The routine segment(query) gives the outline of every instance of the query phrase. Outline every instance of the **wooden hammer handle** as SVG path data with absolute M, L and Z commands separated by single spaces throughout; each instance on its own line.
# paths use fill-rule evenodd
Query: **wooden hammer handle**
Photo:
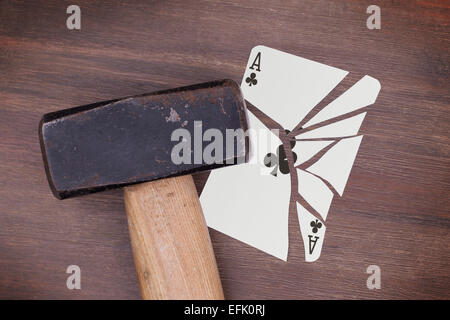
M 223 292 L 215 258 L 207 228 L 193 180 L 190 175 L 186 175 L 139 184 L 124 188 L 124 196 L 132 247 L 138 278 L 143 299 L 224 299 Z

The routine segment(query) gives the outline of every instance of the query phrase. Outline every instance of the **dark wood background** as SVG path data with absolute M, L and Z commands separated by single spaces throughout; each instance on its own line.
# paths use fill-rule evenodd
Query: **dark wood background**
M 127 227 L 121 189 L 63 201 L 53 198 L 47 184 L 38 143 L 38 122 L 44 113 L 97 101 L 223 78 L 230 78 L 240 82 L 251 47 L 261 44 L 350 71 L 352 75 L 368 74 L 380 80 L 382 88 L 376 104 L 371 108 L 361 129 L 365 136 L 343 197 L 334 199 L 327 221 L 327 233 L 321 258 L 315 263 L 304 263 L 303 249 L 297 226 L 290 224 L 291 243 L 288 263 L 281 261 L 216 231 L 210 230 L 226 297 L 232 299 L 289 299 L 362 298 L 377 299 L 450 298 L 450 200 L 450 116 L 449 62 L 450 58 L 450 1 L 252 1 L 10 1 L 0 0 L 0 298 L 111 299 L 138 299 L 139 292 Z M 365 269 L 372 263 L 381 267 L 382 284 L 381 290 L 367 290 Z M 72 264 L 80 265 L 82 271 L 81 290 L 67 290 L 65 269 Z M 81 7 L 81 31 L 66 29 L 66 7 L 75 3 Z M 381 6 L 382 30 L 368 30 L 366 9 L 371 3 Z M 205 179 L 196 177 L 199 189 Z

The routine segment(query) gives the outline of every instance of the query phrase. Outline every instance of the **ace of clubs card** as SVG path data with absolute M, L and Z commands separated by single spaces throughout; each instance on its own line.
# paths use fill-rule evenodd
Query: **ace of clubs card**
M 356 136 L 365 115 L 361 113 L 298 135 L 291 143 L 295 166 L 305 163 L 322 150 L 326 150 L 325 155 L 310 167 L 297 170 L 299 185 L 291 190 L 291 179 L 289 171 L 283 170 L 279 162 L 273 171 L 268 170 L 266 160 L 268 156 L 281 162 L 286 160 L 277 158 L 280 154 L 281 140 L 254 115 L 249 110 L 248 115 L 249 128 L 255 130 L 250 133 L 250 162 L 242 165 L 222 168 L 211 172 L 200 198 L 208 226 L 213 228 L 281 259 L 287 260 L 288 248 L 288 226 L 289 204 L 291 192 L 298 192 L 310 205 L 309 210 L 297 202 L 295 207 L 300 225 L 306 261 L 312 262 L 320 257 L 326 228 L 325 221 L 334 195 L 342 195 L 363 136 Z M 263 46 L 256 46 L 251 51 L 242 81 L 241 88 L 245 99 L 285 129 L 291 131 L 307 116 L 309 112 L 345 78 L 349 72 Z M 359 109 L 374 103 L 380 89 L 379 81 L 368 76 L 365 76 L 306 123 L 305 127 L 320 123 Z M 262 141 L 260 133 L 269 138 L 269 143 Z M 335 191 L 329 189 L 330 184 Z

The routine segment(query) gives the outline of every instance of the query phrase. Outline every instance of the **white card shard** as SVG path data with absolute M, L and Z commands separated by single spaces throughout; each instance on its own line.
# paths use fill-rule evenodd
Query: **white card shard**
M 303 240 L 305 253 L 305 260 L 308 262 L 312 262 L 316 260 L 320 257 L 321 252 L 325 233 L 326 229 L 325 225 L 321 222 L 304 207 L 297 203 L 297 212 L 300 225 L 300 228 Z
M 297 169 L 299 185 L 298 186 L 298 192 L 321 216 L 325 221 L 334 195 L 334 194 L 326 185 L 321 179 L 303 170 Z
M 257 46 L 252 49 L 243 79 L 241 88 L 246 99 L 284 127 L 285 129 L 292 130 L 310 111 L 318 103 L 346 76 L 348 72 L 277 50 L 262 46 Z M 257 85 L 248 86 L 245 80 L 253 73 L 256 73 Z M 255 66 L 251 69 L 254 62 L 259 63 L 259 69 Z
M 357 134 L 366 114 L 367 113 L 361 113 L 361 114 L 327 125 L 307 132 L 296 136 L 297 139 L 314 139 L 340 137 L 345 137 L 352 136 Z
M 268 149 L 264 138 L 260 139 L 261 143 L 257 148 L 252 147 L 254 155 L 250 162 L 235 166 L 225 167 L 211 171 L 210 175 L 201 194 L 200 199 L 206 221 L 208 226 L 281 259 L 286 261 L 288 249 L 288 216 L 291 180 L 289 175 L 280 175 L 276 178 L 267 173 L 268 168 L 260 162 L 268 152 L 276 153 L 275 149 L 281 144 L 279 138 L 266 128 L 250 111 L 248 117 L 249 126 L 260 134 L 265 131 L 272 139 L 271 143 L 272 148 Z M 256 141 L 252 137 L 250 141 Z
M 359 109 L 374 103 L 380 90 L 381 86 L 378 80 L 366 75 L 340 96 L 325 107 L 304 125 L 305 128 L 318 123 Z
M 356 136 L 367 112 L 361 113 L 330 123 L 332 119 L 360 109 L 374 103 L 380 90 L 380 82 L 369 76 L 364 76 L 344 93 L 322 109 L 302 127 L 306 128 L 315 124 L 319 127 L 304 133 L 299 132 L 296 143 L 291 151 L 297 154 L 296 164 L 299 186 L 292 191 L 290 173 L 284 174 L 276 167 L 267 167 L 264 163 L 264 157 L 270 153 L 274 155 L 281 142 L 277 135 L 273 133 L 257 118 L 250 111 L 248 115 L 251 140 L 250 163 L 213 170 L 206 183 L 200 198 L 203 210 L 208 226 L 272 255 L 286 261 L 289 247 L 288 225 L 290 196 L 293 191 L 303 198 L 309 205 L 309 209 L 304 208 L 299 202 L 296 206 L 305 253 L 305 261 L 310 262 L 316 261 L 320 256 L 324 242 L 325 222 L 334 196 L 342 196 L 362 139 L 362 135 Z M 241 88 L 244 98 L 286 129 L 293 130 L 303 118 L 341 82 L 349 72 L 263 46 L 257 46 L 252 49 L 242 81 Z M 270 144 L 265 143 L 268 139 L 261 139 L 258 132 L 262 132 L 269 137 Z M 306 168 L 299 166 L 310 160 L 316 162 Z M 319 126 L 323 121 L 328 121 L 327 125 Z
M 311 166 L 307 168 L 307 171 L 321 177 L 329 182 L 341 196 L 342 196 L 355 159 L 363 136 L 358 136 L 350 138 L 344 139 L 340 141 L 329 150 L 316 162 Z
M 294 152 L 297 154 L 297 160 L 296 165 L 301 164 L 307 161 L 313 157 L 319 152 L 326 147 L 332 143 L 333 143 L 332 139 L 331 141 L 297 141 L 296 144 L 292 150 Z

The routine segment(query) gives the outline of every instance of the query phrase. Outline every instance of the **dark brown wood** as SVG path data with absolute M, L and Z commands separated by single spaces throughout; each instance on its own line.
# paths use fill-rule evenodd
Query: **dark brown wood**
M 81 30 L 67 30 L 66 23 L 68 3 L 59 1 L 1 1 L 0 9 L 0 298 L 132 299 L 140 297 L 121 189 L 63 201 L 54 199 L 47 184 L 40 151 L 37 130 L 40 118 L 45 113 L 83 104 L 217 79 L 229 78 L 240 82 L 251 47 L 262 44 L 350 71 L 349 84 L 366 73 L 380 80 L 382 88 L 376 104 L 370 109 L 361 129 L 364 138 L 343 197 L 334 200 L 327 221 L 327 233 L 321 258 L 315 263 L 305 263 L 298 225 L 291 213 L 289 261 L 283 262 L 214 230 L 210 231 L 226 298 L 322 299 L 327 298 L 425 298 L 450 298 L 450 211 L 450 116 L 449 62 L 450 58 L 449 1 L 392 2 L 376 1 L 381 8 L 382 30 L 367 30 L 366 23 L 368 1 L 280 1 L 229 1 L 77 1 L 82 13 Z M 382 289 L 367 290 L 365 269 L 372 263 L 381 267 Z M 65 269 L 72 264 L 80 265 L 82 290 L 67 290 Z M 207 175 L 196 176 L 197 188 L 201 190 Z

